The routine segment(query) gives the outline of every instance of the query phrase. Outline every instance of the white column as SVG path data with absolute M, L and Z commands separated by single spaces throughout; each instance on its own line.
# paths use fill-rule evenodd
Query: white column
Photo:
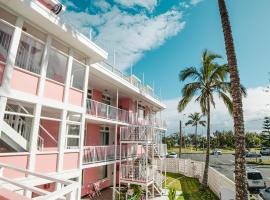
M 86 121 L 85 117 L 86 113 L 86 105 L 88 85 L 89 73 L 89 66 L 87 65 L 85 70 L 84 85 L 83 103 L 84 112 L 82 114 L 81 120 L 80 137 L 80 151 L 79 164 L 79 168 L 81 172 L 82 172 L 83 159 L 84 151 L 84 145 L 85 131 Z M 80 199 L 81 197 L 81 187 L 79 187 L 77 194 L 77 199 Z M 78 180 L 80 184 L 82 181 L 82 173 L 81 174 L 80 172 L 79 180 Z M 87 64 L 90 63 L 89 60 Z
M 0 95 L 0 135 L 2 130 L 2 122 L 4 119 L 4 112 L 6 107 L 7 99 L 6 97 L 1 97 Z
M 70 83 L 71 73 L 72 69 L 73 57 L 73 50 L 71 49 L 69 53 L 66 77 L 65 84 L 64 95 L 64 99 L 63 101 L 65 105 L 61 115 L 61 123 L 58 138 L 58 151 L 59 151 L 58 155 L 57 172 L 61 172 L 63 169 L 63 160 L 65 148 L 66 134 L 67 130 L 67 124 L 66 120 L 67 116 L 67 109 L 69 93 Z M 58 186 L 56 187 L 59 187 L 59 183 Z
M 50 35 L 48 35 L 46 40 L 46 44 L 45 45 L 42 59 L 41 68 L 39 84 L 38 89 L 38 96 L 41 97 L 43 96 L 45 83 L 46 77 L 47 69 L 49 58 L 49 54 L 51 46 L 52 39 Z
M 114 172 L 113 187 L 113 200 L 115 200 L 115 196 L 116 184 L 116 171 L 117 165 L 116 167 L 117 163 L 117 134 L 118 126 L 116 123 L 115 130 L 114 138 L 115 152 L 115 157 L 114 170 L 113 174 Z M 116 107 L 118 108 L 118 100 L 119 98 L 118 89 L 117 87 L 116 103 Z M 118 109 L 117 111 L 117 122 L 118 120 Z M 120 159 L 121 161 L 121 158 Z
M 20 17 L 18 17 L 16 21 L 15 27 L 13 35 L 11 39 L 9 51 L 6 62 L 4 73 L 3 75 L 2 86 L 3 87 L 5 92 L 9 92 L 10 88 L 10 82 L 12 78 L 13 70 L 15 63 L 17 53 L 21 36 L 23 24 L 24 22 L 22 18 Z

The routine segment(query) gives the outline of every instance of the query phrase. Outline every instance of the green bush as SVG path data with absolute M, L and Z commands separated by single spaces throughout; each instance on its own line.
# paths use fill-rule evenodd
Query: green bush
M 175 200 L 176 196 L 176 190 L 173 188 L 169 188 L 169 195 L 168 193 L 169 200 Z

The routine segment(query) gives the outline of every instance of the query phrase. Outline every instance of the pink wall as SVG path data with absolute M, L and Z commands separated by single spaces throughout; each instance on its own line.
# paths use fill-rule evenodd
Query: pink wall
M 102 100 L 102 92 L 95 89 L 93 89 L 92 92 L 92 98 L 93 100 L 101 102 Z
M 63 101 L 64 93 L 64 85 L 63 85 L 59 83 L 57 83 L 51 80 L 46 80 L 45 84 L 44 93 L 44 97 L 45 97 L 59 101 Z
M 128 98 L 120 98 L 119 101 L 119 108 L 122 108 L 124 110 L 132 111 L 133 107 L 133 104 L 132 99 Z
M 57 166 L 57 162 L 58 154 L 54 154 L 56 153 L 52 154 L 37 154 L 36 157 L 35 171 L 37 172 L 46 173 L 52 172 L 56 172 Z
M 100 143 L 100 125 L 97 124 L 87 123 L 87 134 L 85 140 L 85 146 L 92 146 L 99 145 Z
M 31 200 L 31 199 L 19 194 L 12 191 L 4 188 L 0 188 L 0 200 Z
M 28 162 L 28 155 L 11 155 L 7 156 L 0 156 L 0 163 L 6 164 L 8 165 L 15 166 L 19 168 L 26 169 Z M 5 169 L 4 168 L 3 173 L 4 176 L 12 179 L 13 178 L 21 178 L 25 176 L 25 174 L 18 172 L 17 172 L 13 170 Z
M 5 68 L 4 64 L 0 63 L 0 87 L 1 85 L 4 72 L 4 68 Z M 1 59 L 0 58 L 0 60 L 1 60 Z
M 55 183 L 47 183 L 49 184 L 45 184 L 37 186 L 36 187 L 50 192 L 54 192 L 55 190 Z M 32 194 L 32 198 L 38 197 L 39 196 L 33 193 Z
M 79 157 L 79 153 L 75 153 L 77 152 L 73 153 L 65 153 L 64 156 L 64 162 L 63 166 L 64 170 L 67 170 L 74 169 L 78 168 Z
M 111 180 L 109 179 L 107 179 L 99 181 L 98 178 L 98 174 L 99 172 L 98 167 L 94 167 L 96 168 L 90 168 L 84 169 L 83 176 L 83 182 L 82 191 L 82 196 L 84 196 L 89 193 L 90 187 L 92 183 L 100 182 L 100 188 L 103 189 L 109 187 L 111 184 Z
M 40 123 L 52 136 L 57 142 L 58 140 L 58 135 L 60 126 L 60 122 L 57 121 L 45 120 L 42 119 Z M 58 146 L 58 144 L 50 137 L 46 134 L 44 130 L 40 128 L 40 135 L 44 140 L 44 149 L 45 151 L 49 150 L 56 151 Z
M 75 105 L 82 106 L 83 96 L 83 92 L 77 90 L 72 88 L 70 88 L 69 91 L 69 103 Z
M 22 70 L 18 68 L 14 68 L 14 69 L 11 82 L 11 88 L 24 92 L 36 95 L 39 81 L 39 76 L 35 75 L 24 70 Z

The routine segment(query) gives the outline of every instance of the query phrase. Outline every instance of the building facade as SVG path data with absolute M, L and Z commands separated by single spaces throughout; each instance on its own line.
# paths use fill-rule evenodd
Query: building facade
M 146 198 L 162 192 L 162 176 L 163 166 L 157 166 L 157 159 L 163 159 L 167 151 L 166 145 L 162 144 L 162 138 L 166 130 L 166 125 L 162 118 L 162 112 L 166 107 L 154 93 L 153 89 L 143 83 L 134 75 L 128 76 L 106 63 L 108 55 L 105 51 L 70 26 L 62 22 L 61 18 L 57 15 L 63 7 L 55 0 L 0 0 L 0 195 L 8 199 L 57 199 L 65 197 L 67 199 L 79 199 L 109 187 L 113 190 L 112 199 L 118 196 L 122 186 L 139 185 L 144 188 Z

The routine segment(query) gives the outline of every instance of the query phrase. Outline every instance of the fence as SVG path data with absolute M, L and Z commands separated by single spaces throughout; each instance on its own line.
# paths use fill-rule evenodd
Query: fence
M 209 171 L 208 184 L 209 188 L 222 200 L 234 200 L 235 192 L 235 183 L 219 172 L 213 168 L 209 166 Z M 204 169 L 204 162 L 201 162 L 188 159 L 182 159 L 166 158 L 166 166 L 167 172 L 176 173 L 180 173 L 188 177 L 191 177 L 198 178 L 201 183 L 203 175 Z M 160 162 L 158 165 L 160 166 Z

